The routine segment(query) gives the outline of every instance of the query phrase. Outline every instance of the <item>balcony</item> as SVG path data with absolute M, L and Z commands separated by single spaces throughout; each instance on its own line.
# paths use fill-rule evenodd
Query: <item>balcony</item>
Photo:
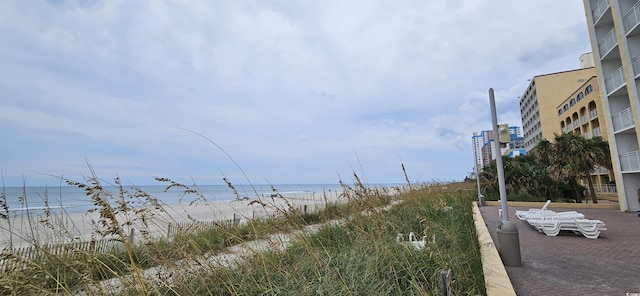
M 582 116 L 580 120 L 582 124 L 586 124 L 588 122 L 588 118 L 586 116 Z
M 601 130 L 600 127 L 597 127 L 593 129 L 593 136 L 595 137 L 603 135 L 601 134 Z
M 605 57 L 609 51 L 610 51 L 617 45 L 617 41 L 615 37 L 615 28 L 612 28 L 604 37 L 602 41 L 598 43 L 598 47 L 600 52 L 601 57 Z
M 573 122 L 573 127 L 574 129 L 579 127 L 580 123 L 577 119 L 576 121 Z
M 583 137 L 587 139 L 591 139 L 592 137 L 590 132 L 588 131 L 584 133 L 583 136 Z
M 634 73 L 636 76 L 640 75 L 640 53 L 637 53 L 632 59 L 632 63 L 634 71 Z
M 591 120 L 595 119 L 595 117 L 596 119 L 598 115 L 597 113 L 597 109 L 592 109 L 594 110 L 589 111 L 589 115 Z
M 640 151 L 632 151 L 634 152 L 623 153 L 625 154 L 620 154 L 620 160 L 621 170 L 624 171 L 633 171 L 640 170 Z
M 603 194 L 610 194 L 615 195 L 617 192 L 616 185 L 609 184 L 601 185 L 594 184 L 594 191 L 595 189 L 596 193 Z
M 592 11 L 592 14 L 594 22 L 598 22 L 596 21 L 602 16 L 609 6 L 609 1 L 602 0 L 597 3 Z
M 624 75 L 622 66 L 620 68 L 615 71 L 605 79 L 605 86 L 607 91 L 607 95 L 612 93 L 617 89 L 624 85 L 625 81 Z
M 640 1 L 639 1 L 625 14 L 624 19 L 624 24 L 625 30 L 628 34 L 640 21 Z
M 618 132 L 629 128 L 634 126 L 633 116 L 632 115 L 631 109 L 630 107 L 612 116 L 612 120 L 614 132 Z

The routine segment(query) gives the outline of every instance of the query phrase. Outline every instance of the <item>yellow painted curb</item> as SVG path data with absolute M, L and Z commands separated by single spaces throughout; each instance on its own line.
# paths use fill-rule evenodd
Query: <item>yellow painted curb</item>
M 620 207 L 618 203 L 597 204 L 589 203 L 591 204 L 579 203 L 559 203 L 553 202 L 549 204 L 548 208 L 564 208 L 587 209 L 607 209 L 620 210 Z M 539 208 L 543 207 L 546 202 L 531 202 L 511 201 L 507 201 L 508 206 L 518 207 Z M 500 201 L 486 201 L 486 206 L 501 206 Z
M 516 295 L 516 294 L 493 241 L 483 219 L 478 207 L 474 201 L 473 208 L 474 222 L 478 236 L 479 243 L 487 296 L 505 296 Z

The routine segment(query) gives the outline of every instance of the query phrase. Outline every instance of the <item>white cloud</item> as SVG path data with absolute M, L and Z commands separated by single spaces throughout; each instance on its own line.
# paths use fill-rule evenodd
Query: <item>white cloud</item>
M 473 132 L 490 128 L 487 88 L 494 87 L 501 121 L 519 124 L 518 99 L 532 75 L 577 68 L 579 55 L 590 50 L 581 1 L 437 1 L 370 1 L 192 1 L 170 2 L 106 1 L 4 2 L 0 3 L 0 111 L 0 129 L 7 131 L 0 150 L 0 171 L 9 182 L 22 177 L 41 179 L 32 172 L 77 172 L 85 166 L 85 157 L 98 169 L 115 172 L 138 183 L 148 183 L 144 176 L 165 174 L 169 177 L 202 176 L 204 180 L 219 175 L 219 171 L 235 175 L 237 168 L 216 146 L 180 127 L 203 134 L 229 152 L 253 177 L 288 182 L 332 182 L 337 175 L 349 176 L 358 155 L 373 182 L 402 182 L 400 158 L 412 171 L 414 179 L 462 179 L 471 166 L 470 138 Z

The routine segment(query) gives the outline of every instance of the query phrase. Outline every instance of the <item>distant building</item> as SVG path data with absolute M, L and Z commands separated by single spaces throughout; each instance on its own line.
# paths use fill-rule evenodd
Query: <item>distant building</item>
M 472 143 L 475 157 L 475 161 L 480 169 L 495 159 L 497 154 L 495 150 L 495 145 L 493 144 L 494 138 L 493 130 L 485 130 L 479 133 L 476 132 L 472 137 Z M 510 126 L 509 129 L 510 137 L 510 141 L 508 144 L 501 148 L 500 154 L 512 157 L 519 155 L 526 155 L 526 151 L 524 148 L 524 139 L 521 135 L 520 131 L 520 127 L 514 126 Z
M 597 76 L 592 76 L 566 98 L 556 106 L 558 116 L 556 121 L 563 133 L 569 133 L 582 136 L 588 139 L 599 136 L 608 141 L 609 137 L 607 120 L 602 119 L 599 115 L 604 114 L 602 98 L 599 83 Z M 608 169 L 601 167 L 595 170 L 592 175 L 596 191 L 611 192 L 616 190 L 608 188 L 610 182 L 614 180 L 614 177 Z M 579 182 L 586 187 L 587 183 L 586 177 L 581 177 Z
M 595 67 L 587 68 L 554 73 L 535 76 L 532 78 L 527 88 L 520 98 L 520 108 L 524 135 L 524 148 L 528 151 L 537 145 L 541 140 L 545 139 L 549 140 L 554 138 L 554 134 L 561 134 L 562 130 L 557 123 L 557 115 L 556 108 L 559 102 L 566 98 L 588 80 L 596 74 Z
M 598 115 L 603 113 L 603 101 L 600 92 L 600 85 L 596 69 L 592 66 L 595 64 L 591 53 L 587 53 L 580 56 L 580 64 L 583 69 L 574 70 L 535 76 L 520 100 L 522 121 L 525 128 L 525 149 L 528 151 L 535 147 L 542 139 L 553 141 L 556 134 L 570 133 L 589 138 L 600 136 L 607 141 L 607 122 Z M 606 168 L 598 168 L 592 173 L 596 192 L 615 192 L 608 183 L 614 181 L 614 176 Z M 581 176 L 577 179 L 582 185 L 587 186 L 587 176 Z

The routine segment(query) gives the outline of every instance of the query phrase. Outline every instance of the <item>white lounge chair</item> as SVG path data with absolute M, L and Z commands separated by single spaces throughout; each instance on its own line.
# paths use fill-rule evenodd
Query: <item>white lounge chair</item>
M 541 209 L 530 209 L 526 211 L 517 210 L 516 212 L 516 216 L 521 220 L 526 220 L 526 216 L 532 213 L 536 213 L 542 211 L 546 211 L 548 206 L 551 202 L 551 200 L 547 200 L 547 201 L 543 206 Z
M 522 216 L 524 218 L 520 220 L 543 219 L 584 219 L 585 217 L 583 214 L 575 211 L 557 212 L 548 210 L 546 211 L 533 212 Z
M 526 211 L 516 211 L 516 215 L 520 220 L 537 219 L 545 219 L 568 218 L 573 218 L 580 219 L 585 218 L 584 215 L 575 211 L 557 212 L 551 210 L 547 210 L 548 205 L 552 202 L 549 199 L 541 209 L 530 209 Z
M 549 236 L 557 236 L 561 230 L 566 230 L 571 231 L 577 234 L 581 234 L 587 238 L 596 239 L 603 230 L 606 230 L 604 222 L 600 220 L 581 219 L 571 218 L 560 218 L 556 219 L 530 219 L 526 221 L 539 231 L 544 233 Z
M 585 219 L 585 216 L 581 213 L 575 211 L 557 212 L 546 210 L 551 201 L 549 199 L 541 209 L 531 209 L 527 211 L 516 211 L 516 216 L 521 220 L 525 220 L 533 227 L 549 236 L 557 236 L 561 230 L 565 230 L 572 231 L 577 234 L 581 234 L 588 238 L 597 239 L 602 230 L 606 230 L 604 222 L 600 220 L 595 220 Z

